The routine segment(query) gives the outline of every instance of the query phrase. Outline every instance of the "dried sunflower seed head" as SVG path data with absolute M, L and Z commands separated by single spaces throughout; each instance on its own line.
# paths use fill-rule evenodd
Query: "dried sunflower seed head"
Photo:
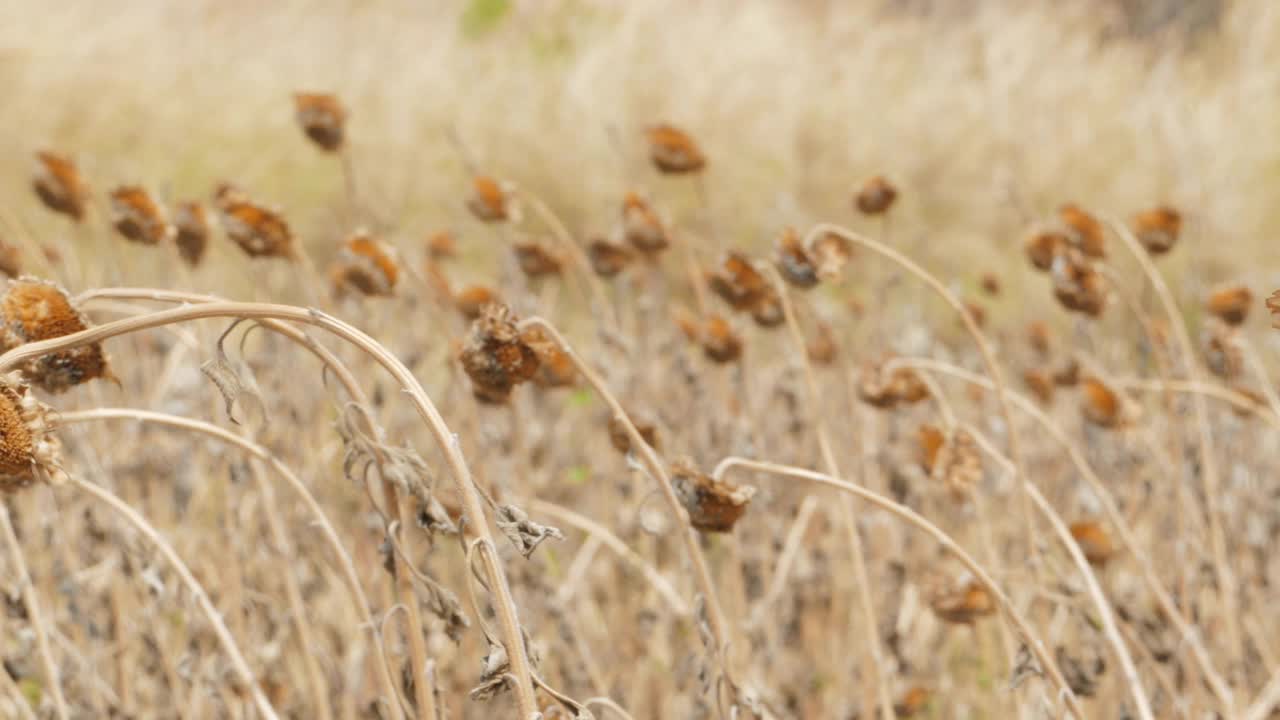
M 477 398 L 486 402 L 501 403 L 506 401 L 515 386 L 532 379 L 539 369 L 539 356 L 521 337 L 510 309 L 503 305 L 492 304 L 484 307 L 479 318 L 474 323 L 460 353 L 460 360 L 473 384 L 473 390 Z
M 66 291 L 54 283 L 30 277 L 22 277 L 8 282 L 4 295 L 0 299 L 0 312 L 4 323 L 0 341 L 6 351 L 23 344 L 60 337 L 84 330 L 89 326 L 87 319 L 72 303 Z M 52 393 L 59 393 L 71 387 L 96 378 L 114 379 L 100 343 L 96 342 L 48 354 L 25 362 L 22 371 L 29 381 Z
M 49 417 L 52 410 L 36 399 L 16 372 L 0 378 L 0 492 L 12 493 L 40 482 L 59 485 L 67 477 L 60 467 L 61 442 L 52 434 Z

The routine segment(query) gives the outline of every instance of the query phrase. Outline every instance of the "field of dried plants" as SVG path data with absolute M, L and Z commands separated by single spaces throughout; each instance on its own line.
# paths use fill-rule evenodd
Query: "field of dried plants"
M 659 1 L 229 2 L 33 3 L 0 6 L 0 256 L 0 718 L 735 718 L 1280 718 L 1280 564 L 1269 551 L 1280 535 L 1278 343 L 1280 266 L 1269 235 L 1280 222 L 1280 6 L 1266 0 L 702 3 Z

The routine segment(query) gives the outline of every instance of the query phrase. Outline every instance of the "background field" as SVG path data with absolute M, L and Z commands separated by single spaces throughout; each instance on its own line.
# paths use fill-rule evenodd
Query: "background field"
M 459 256 L 437 266 L 453 286 L 492 284 L 521 317 L 539 314 L 559 325 L 626 407 L 656 420 L 664 462 L 688 456 L 702 471 L 735 454 L 829 472 L 817 436 L 829 430 L 843 476 L 921 512 L 980 560 L 1068 672 L 1089 717 L 1138 717 L 1131 687 L 1149 697 L 1155 717 L 1240 717 L 1280 668 L 1276 470 L 1275 338 L 1261 300 L 1280 284 L 1280 4 L 1266 0 L 1047 0 L 394 2 L 13 0 L 0 8 L 0 242 L 20 248 L 24 270 L 80 292 L 110 286 L 177 288 L 240 300 L 315 305 L 363 329 L 404 361 L 440 408 L 482 487 L 565 532 L 524 560 L 499 536 L 502 560 L 543 678 L 572 698 L 609 697 L 636 718 L 730 717 L 729 691 L 692 609 L 700 589 L 651 476 L 610 447 L 604 398 L 579 380 L 572 389 L 519 388 L 509 407 L 478 404 L 455 356 L 469 325 L 432 283 L 424 240 L 443 229 L 456 234 Z M 855 504 L 868 577 L 859 579 L 834 491 L 741 471 L 732 477 L 761 489 L 735 532 L 700 540 L 736 639 L 725 653 L 743 718 L 757 696 L 762 717 L 868 719 L 892 696 L 900 716 L 947 718 L 1050 717 L 1062 708 L 1052 682 L 1029 671 L 1017 632 L 1000 617 L 949 625 L 928 608 L 937 588 L 968 577 L 930 541 L 886 514 Z M 917 430 L 947 413 L 932 403 L 881 413 L 857 399 L 864 365 L 891 352 L 988 372 L 956 314 L 901 270 L 863 249 L 838 281 L 793 297 L 806 338 L 829 326 L 837 360 L 817 369 L 818 401 L 809 400 L 801 352 L 786 332 L 734 319 L 747 347 L 742 363 L 714 365 L 671 322 L 678 309 L 700 307 L 685 261 L 709 268 L 731 246 L 765 258 L 783 228 L 837 222 L 908 253 L 960 298 L 981 306 L 995 355 L 1015 391 L 1025 370 L 1079 361 L 1132 391 L 1142 418 L 1124 431 L 1104 431 L 1081 420 L 1081 391 L 1064 387 L 1043 407 L 1080 455 L 1074 458 L 1023 412 L 1014 414 L 1032 481 L 1067 522 L 1101 522 L 1119 550 L 1096 575 L 1138 671 L 1127 680 L 1083 576 L 1038 516 L 1029 537 L 1020 485 L 998 460 L 985 459 L 975 498 L 956 503 L 918 468 Z M 368 631 L 310 514 L 281 484 L 271 497 L 243 458 L 224 443 L 121 420 L 64 428 L 66 471 L 112 489 L 146 516 L 191 564 L 282 717 L 389 717 Z M 428 625 L 422 638 L 441 717 L 515 717 L 510 692 L 484 704 L 468 699 L 486 652 L 457 539 L 409 532 L 413 564 L 456 593 L 472 625 L 455 643 L 425 582 L 398 596 L 388 573 L 384 526 L 360 477 L 344 476 L 341 426 L 349 398 L 308 354 L 264 331 L 226 345 L 253 368 L 268 416 L 238 428 L 200 370 L 228 322 L 207 320 L 107 341 L 120 379 L 42 398 L 60 411 L 129 406 L 199 418 L 257 440 L 312 488 L 356 564 L 409 712 L 416 712 L 404 598 L 417 598 Z M 144 539 L 80 492 L 39 487 L 6 499 L 52 643 L 71 717 L 258 717 L 187 590 Z M 1179 208 L 1185 221 L 1177 248 L 1158 262 L 1197 352 L 1187 358 L 1142 268 L 1111 233 L 1108 264 L 1119 290 L 1097 321 L 1066 313 L 1023 257 L 1023 240 L 1067 202 L 1118 222 L 1160 203 Z M 475 172 L 507 180 L 543 199 L 578 242 L 615 231 L 623 194 L 640 188 L 669 219 L 680 241 L 658 266 L 634 267 L 593 296 L 584 277 L 526 281 L 508 257 L 511 237 L 548 232 L 533 212 L 507 231 L 476 221 L 465 206 Z M 114 186 L 141 182 L 167 201 L 206 200 L 223 180 L 284 211 L 309 261 L 251 261 L 220 233 L 199 268 L 113 235 L 104 196 Z M 0 583 L 11 610 L 0 622 L 0 717 L 19 716 L 23 696 L 41 718 L 58 716 L 15 564 L 5 552 Z M 433 489 L 455 513 L 458 500 L 442 455 L 399 387 L 363 355 L 312 330 L 353 368 L 390 443 L 422 454 Z M 1261 366 L 1201 385 L 1205 293 L 1228 281 L 1253 289 L 1245 337 Z M 405 274 L 394 298 L 334 297 L 324 276 L 344 237 L 361 225 L 398 248 Z M 44 208 L 30 189 L 34 153 L 43 148 L 74 155 L 98 198 L 89 221 L 78 226 Z M 349 175 L 297 129 L 293 92 L 332 91 L 349 107 Z M 710 161 L 697 180 L 654 172 L 642 130 L 661 121 L 689 130 Z M 1010 432 L 994 395 L 937 375 L 955 414 L 1007 452 Z M 850 197 L 873 174 L 890 177 L 901 195 L 888 217 L 856 213 Z M 1207 649 L 1198 660 L 1162 612 L 1142 571 L 1148 563 Z M 1209 393 L 1210 445 L 1221 497 L 1211 498 L 1191 388 Z M 1078 459 L 1113 492 L 1137 547 L 1124 549 Z M 96 323 L 161 307 L 135 299 L 84 306 Z M 1043 320 L 1053 339 L 1047 356 L 1028 348 L 1024 329 Z M 1232 688 L 1234 706 L 1215 693 L 1206 663 Z M 927 706 L 905 703 L 911 688 L 929 689 Z M 283 522 L 288 548 L 273 536 L 268 518 Z M 999 279 L 997 294 L 980 289 L 984 273 Z M 1252 405 L 1233 388 L 1275 400 Z

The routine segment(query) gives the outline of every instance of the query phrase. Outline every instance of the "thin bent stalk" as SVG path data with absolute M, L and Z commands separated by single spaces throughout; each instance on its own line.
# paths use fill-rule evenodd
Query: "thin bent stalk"
M 716 654 L 719 661 L 729 644 L 728 627 L 717 592 L 699 542 L 698 532 L 690 525 L 687 511 L 677 497 L 668 472 L 654 450 L 642 437 L 627 414 L 601 378 L 586 362 L 582 360 L 554 326 L 542 318 L 534 316 L 520 322 L 520 328 L 540 327 L 570 359 L 579 372 L 609 406 L 613 415 L 621 421 L 628 435 L 633 451 L 637 452 L 658 484 L 669 511 L 680 522 L 682 529 L 680 535 L 694 570 L 695 581 L 704 600 L 710 629 L 717 646 Z
M 127 333 L 195 319 L 231 317 L 286 320 L 308 324 L 321 328 L 354 345 L 369 355 L 391 374 L 407 393 L 445 455 L 461 497 L 466 529 L 493 546 L 489 523 L 479 494 L 456 438 L 410 370 L 397 358 L 368 335 L 348 324 L 318 310 L 263 303 L 216 302 L 165 310 L 144 316 L 124 319 L 53 339 L 22 345 L 0 355 L 0 368 L 11 368 L 24 361 L 47 353 L 79 346 Z M 485 574 L 490 582 L 504 646 L 507 652 L 521 718 L 530 718 L 537 710 L 530 665 L 515 606 L 505 574 L 495 553 L 480 553 Z
M 1229 404 L 1235 409 L 1246 412 L 1264 421 L 1274 429 L 1280 430 L 1280 415 L 1260 406 L 1247 396 L 1237 391 L 1211 383 L 1182 381 L 1175 380 L 1168 383 L 1168 389 L 1176 393 L 1191 394 L 1201 394 Z M 1148 392 L 1164 392 L 1160 382 L 1129 378 L 1112 378 L 1112 383 L 1120 388 Z
M 1065 431 L 1046 415 L 1028 398 L 1007 390 L 1011 401 L 1040 424 L 1056 440 L 1064 447 L 1073 463 L 1097 496 L 1111 523 L 1115 527 L 1123 545 L 1138 563 L 1148 589 L 1156 599 L 1164 613 L 1177 628 L 1180 636 L 1191 647 L 1192 655 L 1215 695 L 1224 708 L 1232 708 L 1233 700 L 1230 688 L 1215 669 L 1196 628 L 1187 623 L 1164 587 L 1149 559 L 1144 555 L 1109 491 Z M 943 362 L 919 358 L 899 358 L 895 362 L 918 369 L 946 374 L 993 391 L 995 386 L 986 378 Z
M 365 595 L 352 559 L 342 544 L 336 531 L 312 493 L 290 468 L 264 447 L 213 424 L 181 416 L 132 408 L 95 408 L 90 410 L 62 412 L 57 416 L 60 425 L 110 420 L 130 420 L 175 428 L 201 434 L 237 447 L 252 456 L 270 464 L 275 472 L 282 477 L 303 502 L 339 562 L 352 596 L 353 606 L 373 635 L 375 647 L 379 655 L 379 676 L 384 692 L 390 694 L 392 717 L 403 718 L 386 652 L 369 603 Z
M 1011 600 L 976 560 L 946 533 L 931 522 L 911 509 L 860 486 L 832 476 L 795 467 L 731 456 L 723 459 L 714 469 L 712 476 L 720 480 L 733 467 L 810 481 L 836 488 L 886 511 L 931 536 L 945 550 L 952 555 L 971 572 L 995 598 L 1055 687 L 1061 694 L 1071 712 L 1078 718 L 1086 717 L 1075 694 L 1062 675 L 1055 661 L 1047 651 L 1043 642 L 1018 611 Z
M 576 527 L 606 546 L 642 573 L 652 586 L 666 601 L 672 612 L 681 617 L 686 617 L 691 613 L 688 605 L 679 595 L 663 575 L 609 530 L 589 518 L 556 504 L 531 498 L 528 505 L 531 511 L 548 516 L 566 524 Z
M 850 497 L 842 494 L 840 498 L 840 516 L 851 547 L 859 600 L 863 616 L 864 630 L 882 717 L 892 720 L 896 715 L 880 649 L 874 605 L 870 589 L 870 580 L 861 538 Z M 808 397 L 808 408 L 815 430 L 820 450 L 827 473 L 834 478 L 841 474 L 831 443 L 820 401 L 821 396 L 808 357 L 807 347 L 790 300 L 788 288 L 776 269 L 771 266 L 762 266 L 763 270 L 768 274 L 779 298 L 795 350 L 795 355 L 805 378 Z
M 1197 394 L 1192 397 L 1198 435 L 1201 476 L 1208 513 L 1210 540 L 1215 561 L 1215 575 L 1222 602 L 1227 644 L 1238 659 L 1244 657 L 1242 640 L 1238 623 L 1238 608 L 1237 587 L 1227 553 L 1226 541 L 1221 521 L 1220 492 L 1217 462 L 1213 449 L 1212 436 L 1206 403 L 1203 396 Z M 1137 260 L 1160 299 L 1184 356 L 1188 378 L 1194 383 L 1201 379 L 1195 353 L 1186 328 L 1169 288 L 1142 246 L 1124 224 L 1108 217 L 1108 222 L 1126 247 Z
M 1002 391 L 1007 387 L 1002 370 L 987 339 L 964 304 L 935 277 L 908 257 L 881 242 L 869 238 L 835 224 L 823 223 L 815 226 L 807 234 L 804 240 L 805 247 L 811 245 L 812 241 L 826 233 L 834 234 L 889 259 L 923 282 L 945 301 L 960 317 L 967 331 L 979 349 L 985 369 L 999 390 L 998 394 L 1001 415 L 1008 432 L 1009 455 L 1013 461 L 1018 478 L 1027 478 L 1020 438 L 1012 419 L 1012 411 Z M 1035 538 L 1029 498 L 1023 497 L 1021 507 L 1029 548 L 1029 557 L 1038 564 L 1040 550 Z
M 21 586 L 24 605 L 36 638 L 38 651 L 47 688 L 53 698 L 55 710 L 60 720 L 66 720 L 69 716 L 65 698 L 62 691 L 58 666 L 52 654 L 38 599 L 23 556 L 22 550 L 11 522 L 7 502 L 0 501 L 0 532 L 2 532 Z
M 175 570 L 206 616 L 224 650 L 230 658 L 233 667 L 261 715 L 269 720 L 279 720 L 278 716 L 267 699 L 216 608 L 212 604 L 203 588 L 174 550 L 145 519 L 126 503 L 108 490 L 92 483 L 72 477 L 69 482 L 112 508 L 153 544 Z

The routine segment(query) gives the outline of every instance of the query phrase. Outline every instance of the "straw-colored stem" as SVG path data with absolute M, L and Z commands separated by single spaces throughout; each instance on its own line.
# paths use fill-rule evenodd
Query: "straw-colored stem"
M 1213 448 L 1207 405 L 1203 396 L 1198 394 L 1191 397 L 1197 427 L 1200 459 L 1200 471 L 1207 508 L 1209 533 L 1214 560 L 1216 583 L 1223 606 L 1221 613 L 1226 631 L 1226 643 L 1237 658 L 1245 657 L 1238 621 L 1238 590 L 1228 556 L 1227 547 L 1221 520 L 1220 492 L 1217 461 Z M 1168 286 L 1144 249 L 1124 224 L 1109 218 L 1108 222 L 1140 265 L 1160 299 L 1183 355 L 1188 378 L 1195 383 L 1201 379 L 1197 358 L 1181 315 Z M 1227 706 L 1228 715 L 1233 708 Z
M 856 484 L 825 474 L 790 466 L 738 457 L 726 457 L 716 467 L 711 475 L 720 480 L 732 467 L 804 480 L 836 488 L 886 511 L 929 535 L 945 550 L 963 564 L 992 595 L 1013 624 L 1072 712 L 1079 718 L 1086 717 L 1075 694 L 1065 680 L 1042 640 L 1018 611 L 1012 601 L 978 562 L 945 532 L 913 510 Z
M 392 375 L 406 392 L 443 452 L 459 491 L 467 530 L 492 545 L 490 526 L 479 494 L 456 438 L 410 370 L 392 353 L 361 331 L 318 310 L 262 303 L 217 302 L 176 308 L 134 318 L 128 318 L 50 340 L 25 344 L 0 355 L 0 372 L 24 361 L 47 353 L 79 346 L 127 333 L 174 323 L 207 318 L 228 317 L 287 320 L 319 327 L 354 345 L 372 357 Z M 515 606 L 505 574 L 495 553 L 480 553 L 484 570 L 494 595 L 494 604 L 511 668 L 521 718 L 530 718 L 537 710 L 530 666 Z
M 1064 430 L 1027 398 L 1011 391 L 1006 391 L 1011 401 L 1040 424 L 1068 453 L 1069 458 L 1097 496 L 1108 518 L 1117 531 L 1123 545 L 1138 563 L 1148 589 L 1156 599 L 1164 613 L 1177 628 L 1180 636 L 1191 647 L 1192 655 L 1215 695 L 1224 708 L 1230 708 L 1233 702 L 1230 688 L 1214 668 L 1197 630 L 1184 619 L 1162 583 L 1148 557 L 1142 553 L 1139 545 L 1109 490 L 1093 470 L 1085 457 Z M 919 358 L 899 358 L 895 362 L 918 369 L 942 373 L 991 390 L 996 389 L 991 381 L 978 375 L 943 362 Z
M 680 535 L 693 568 L 695 581 L 704 600 L 708 621 L 716 646 L 716 656 L 721 656 L 729 645 L 729 630 L 712 577 L 700 545 L 699 533 L 690 525 L 688 512 L 678 498 L 667 470 L 654 450 L 642 437 L 631 419 L 597 373 L 580 357 L 553 325 L 540 317 L 530 317 L 520 323 L 521 328 L 540 327 L 570 359 L 583 377 L 609 406 L 613 414 L 622 424 L 628 436 L 632 450 L 637 453 L 658 485 L 669 511 L 679 522 L 682 528 Z
M 855 580 L 870 663 L 879 701 L 880 714 L 888 720 L 894 720 L 895 712 L 879 644 L 874 602 L 871 596 L 870 581 L 864 550 L 851 499 L 844 495 L 840 496 L 840 517 L 853 554 Z M 761 267 L 770 277 L 780 301 L 794 348 L 794 355 L 801 368 L 807 391 L 807 405 L 827 474 L 834 477 L 841 474 L 832 446 L 821 405 L 821 397 L 808 355 L 806 343 L 790 300 L 789 289 L 776 269 L 767 265 Z
M 609 329 L 616 329 L 618 325 L 616 314 L 603 285 L 595 274 L 586 253 L 574 239 L 564 224 L 548 205 L 535 194 L 524 188 L 517 188 L 516 193 L 529 205 L 551 232 L 563 249 L 568 252 L 593 297 L 597 310 L 609 314 Z
M 1280 430 L 1280 415 L 1268 408 L 1263 408 L 1247 396 L 1233 389 L 1206 382 L 1192 382 L 1175 380 L 1167 383 L 1167 389 L 1175 393 L 1188 394 L 1200 394 L 1229 404 L 1233 408 L 1257 417 L 1276 430 Z M 1118 388 L 1146 392 L 1162 392 L 1166 390 L 1165 383 L 1134 378 L 1113 378 L 1109 381 Z
M 62 691 L 59 667 L 52 653 L 38 598 L 26 565 L 22 550 L 11 522 L 7 501 L 0 501 L 0 532 L 9 551 L 18 580 L 21 585 L 23 603 L 36 639 L 37 647 L 44 676 L 45 687 L 52 696 L 57 717 L 61 720 L 65 720 L 69 717 L 67 704 Z
M 269 720 L 278 720 L 278 716 L 265 696 L 252 671 L 225 625 L 220 614 L 210 601 L 204 589 L 174 550 L 144 518 L 125 502 L 105 488 L 72 476 L 70 481 L 75 487 L 91 495 L 114 510 L 152 543 L 177 573 L 205 615 L 219 641 L 230 660 L 236 674 L 261 715 Z

